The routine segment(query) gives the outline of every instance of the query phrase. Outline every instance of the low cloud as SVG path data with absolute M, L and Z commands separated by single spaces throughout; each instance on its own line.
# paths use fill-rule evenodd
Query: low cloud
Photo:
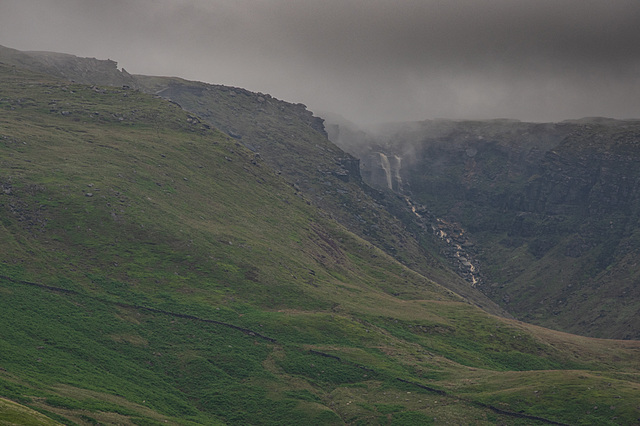
M 537 121 L 552 121 L 596 115 L 624 118 L 640 117 L 640 2 L 589 0 L 316 0 L 47 0 L 3 0 L 0 4 L 0 44 L 23 50 L 53 50 L 84 56 L 115 59 L 131 73 L 175 75 L 212 83 L 228 84 L 268 93 L 291 102 L 303 102 L 313 110 L 332 111 L 360 123 L 435 118 L 486 118 L 505 117 Z

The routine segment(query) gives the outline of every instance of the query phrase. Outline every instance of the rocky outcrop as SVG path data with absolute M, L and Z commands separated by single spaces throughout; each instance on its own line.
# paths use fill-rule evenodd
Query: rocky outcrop
M 115 61 L 109 59 L 101 60 L 94 58 L 82 58 L 66 54 L 50 52 L 24 52 L 0 46 L 0 57 L 3 62 L 23 67 L 33 71 L 45 73 L 71 81 L 86 84 L 96 84 L 97 80 L 103 85 L 136 87 L 135 78 L 123 69 L 119 70 Z

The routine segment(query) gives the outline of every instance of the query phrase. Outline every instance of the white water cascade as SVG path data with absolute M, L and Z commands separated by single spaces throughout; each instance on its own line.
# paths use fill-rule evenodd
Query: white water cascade
M 395 164 L 393 164 L 391 169 L 392 171 L 392 179 L 395 183 L 395 188 L 391 188 L 398 192 L 398 193 L 402 193 L 403 191 L 402 179 L 400 173 L 402 165 L 402 158 L 394 154 L 393 159 Z
M 391 166 L 388 157 L 383 153 L 378 152 L 379 157 L 380 165 L 384 171 L 386 176 L 387 188 L 389 189 L 393 189 L 392 181 L 391 176 Z
M 377 152 L 377 161 L 384 174 L 384 180 L 380 179 L 378 185 L 386 184 L 386 187 L 397 192 L 402 192 L 402 180 L 400 175 L 401 163 L 401 157 L 395 155 L 390 158 L 385 154 L 381 152 Z

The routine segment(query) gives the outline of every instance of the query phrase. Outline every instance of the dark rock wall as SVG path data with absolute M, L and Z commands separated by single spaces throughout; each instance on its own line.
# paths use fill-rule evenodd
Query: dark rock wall
M 368 153 L 360 144 L 358 148 L 361 159 L 381 152 L 388 156 L 402 156 L 403 194 L 429 211 L 430 215 L 464 229 L 476 245 L 477 257 L 454 249 L 454 253 L 474 261 L 483 278 L 478 285 L 491 298 L 522 319 L 568 331 L 600 337 L 640 338 L 640 262 L 629 261 L 640 253 L 640 122 L 599 119 L 586 119 L 554 124 L 539 124 L 497 120 L 484 122 L 440 121 L 402 125 L 370 137 L 373 142 Z M 371 161 L 366 164 L 370 169 L 362 178 L 380 186 L 385 175 L 379 162 Z

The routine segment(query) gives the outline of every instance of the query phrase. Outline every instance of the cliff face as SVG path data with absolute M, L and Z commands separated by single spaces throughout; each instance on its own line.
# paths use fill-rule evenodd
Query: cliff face
M 514 308 L 525 313 L 524 318 L 540 317 L 573 331 L 579 331 L 604 337 L 638 338 L 638 304 L 640 300 L 640 288 L 637 277 L 640 271 L 635 261 L 640 247 L 638 236 L 640 211 L 640 129 L 635 123 L 625 128 L 602 126 L 578 129 L 566 138 L 556 150 L 547 152 L 540 164 L 538 173 L 530 177 L 521 194 L 511 194 L 512 202 L 506 205 L 506 212 L 514 216 L 507 229 L 507 234 L 512 243 L 526 245 L 528 253 L 533 256 L 524 272 L 511 278 L 501 271 L 495 274 L 496 278 L 504 283 L 499 289 L 492 288 L 487 290 L 503 300 L 513 300 Z M 523 291 L 536 277 L 545 289 L 541 295 Z M 519 291 L 528 294 L 526 298 L 517 295 Z
M 414 123 L 384 129 L 376 136 L 368 135 L 376 150 L 390 156 L 403 156 L 403 166 L 399 173 L 404 183 L 404 195 L 431 214 L 434 231 L 440 229 L 438 218 L 464 229 L 477 250 L 475 254 L 447 247 L 443 250 L 454 263 L 456 255 L 477 262 L 480 277 L 478 288 L 519 318 L 563 330 L 600 337 L 640 338 L 640 268 L 636 260 L 640 246 L 640 122 L 597 119 L 586 119 L 554 124 L 539 124 L 504 121 L 471 122 L 441 121 Z M 366 158 L 377 153 L 367 152 L 363 145 L 355 144 L 357 155 Z M 366 179 L 377 174 L 372 171 L 362 176 Z M 384 167 L 380 167 L 379 176 L 386 173 Z

